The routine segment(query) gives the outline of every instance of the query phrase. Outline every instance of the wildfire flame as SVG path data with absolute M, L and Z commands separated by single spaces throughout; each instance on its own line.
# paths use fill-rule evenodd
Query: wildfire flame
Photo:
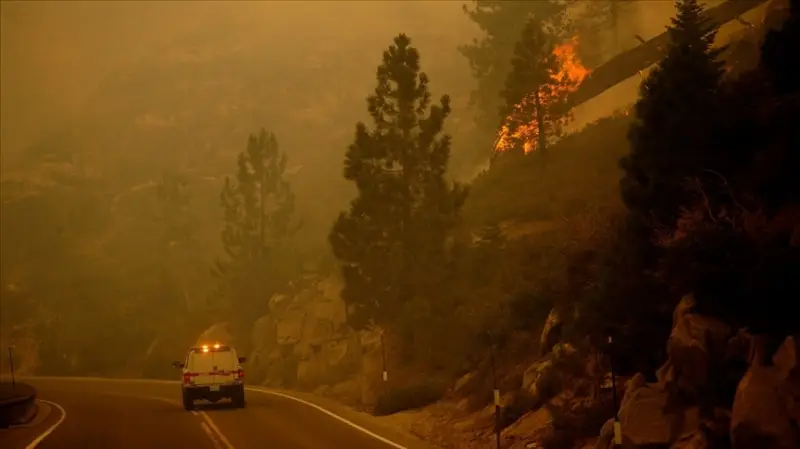
M 558 82 L 557 87 L 541 97 L 542 105 L 546 107 L 558 101 L 562 101 L 569 94 L 575 91 L 584 79 L 589 75 L 590 71 L 581 62 L 577 54 L 579 40 L 577 36 L 559 45 L 554 49 L 553 53 L 559 63 L 560 70 L 552 75 Z M 519 126 L 515 133 L 510 134 L 507 124 L 503 124 L 499 131 L 495 151 L 502 152 L 510 149 L 513 145 L 513 141 L 520 140 L 524 142 L 524 152 L 529 153 L 536 149 L 538 138 L 538 128 L 535 117 L 527 125 Z M 531 100 L 526 98 L 516 109 L 520 110 L 524 104 Z M 568 120 L 569 116 L 561 117 L 562 122 Z

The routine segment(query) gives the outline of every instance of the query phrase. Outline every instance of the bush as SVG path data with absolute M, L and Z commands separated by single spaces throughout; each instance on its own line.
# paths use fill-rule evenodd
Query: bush
M 551 403 L 546 405 L 553 418 L 552 424 L 554 432 L 542 442 L 542 448 L 547 449 L 572 449 L 579 440 L 598 435 L 604 423 L 613 416 L 610 395 L 602 395 L 589 402 L 585 402 L 577 407 L 569 407 L 559 406 Z
M 423 382 L 403 387 L 393 388 L 379 395 L 375 404 L 373 412 L 374 416 L 384 416 L 407 410 L 417 409 L 433 403 L 439 400 L 444 396 L 446 389 L 445 384 L 440 382 Z
M 501 428 L 504 429 L 518 420 L 523 416 L 532 410 L 536 409 L 539 404 L 538 399 L 527 391 L 519 390 L 512 398 L 510 402 L 501 409 L 499 423 Z

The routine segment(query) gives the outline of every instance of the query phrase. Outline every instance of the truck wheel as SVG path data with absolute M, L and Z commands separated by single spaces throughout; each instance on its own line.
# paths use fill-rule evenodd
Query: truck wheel
M 242 388 L 233 395 L 232 401 L 235 408 L 245 408 L 246 403 L 245 402 L 245 393 L 243 388 Z
M 184 408 L 186 411 L 190 411 L 194 409 L 194 401 L 185 391 L 182 395 L 182 400 Z

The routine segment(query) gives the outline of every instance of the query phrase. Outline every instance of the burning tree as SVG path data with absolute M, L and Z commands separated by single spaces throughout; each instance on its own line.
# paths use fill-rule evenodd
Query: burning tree
M 477 122 L 482 132 L 495 133 L 497 128 L 497 112 L 502 100 L 497 94 L 511 70 L 510 62 L 518 39 L 527 19 L 534 18 L 548 24 L 548 31 L 563 39 L 567 35 L 571 35 L 566 18 L 567 2 L 555 0 L 520 1 L 516 0 L 474 0 L 471 8 L 464 6 L 464 11 L 475 24 L 484 32 L 485 36 L 459 48 L 460 53 L 467 58 L 478 85 L 472 95 L 472 102 L 478 114 Z
M 515 49 L 514 56 L 511 61 L 512 69 L 508 76 L 502 95 L 505 101 L 501 111 L 504 118 L 495 148 L 498 152 L 516 149 L 526 153 L 537 150 L 545 154 L 548 144 L 559 135 L 570 118 L 567 96 L 573 92 L 588 74 L 588 70 L 581 64 L 576 55 L 577 37 L 557 46 L 556 41 L 545 29 L 545 22 L 531 18 L 527 21 Z

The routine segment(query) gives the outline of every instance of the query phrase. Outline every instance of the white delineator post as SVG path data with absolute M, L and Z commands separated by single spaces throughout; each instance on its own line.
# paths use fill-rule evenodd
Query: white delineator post
M 621 425 L 617 408 L 617 396 L 616 381 L 613 364 L 613 347 L 612 349 L 613 340 L 612 336 L 608 336 L 609 352 L 609 356 L 612 386 L 612 396 L 614 415 L 614 425 L 613 423 L 614 438 L 613 442 L 615 446 L 622 445 L 623 441 L 622 438 Z

